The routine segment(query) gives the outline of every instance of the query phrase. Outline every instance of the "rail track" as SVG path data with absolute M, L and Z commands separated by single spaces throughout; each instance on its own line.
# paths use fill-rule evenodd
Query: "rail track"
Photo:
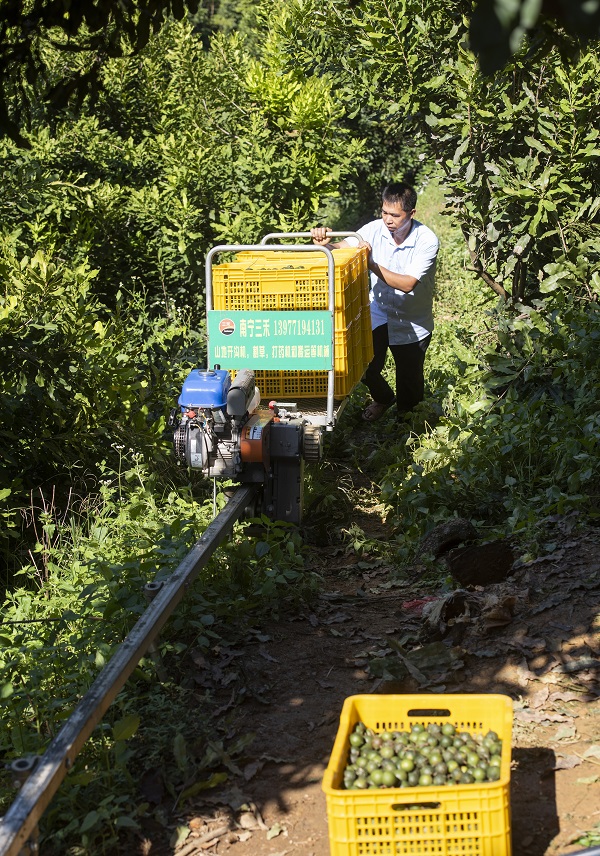
M 247 485 L 237 489 L 227 504 L 209 525 L 202 535 L 168 580 L 158 583 L 150 583 L 144 588 L 150 604 L 84 696 L 43 755 L 18 759 L 12 762 L 10 768 L 16 782 L 22 782 L 17 796 L 0 822 L 0 856 L 25 856 L 39 852 L 38 825 L 41 818 L 84 745 L 142 658 L 152 647 L 161 630 L 201 570 L 254 500 L 259 485 Z

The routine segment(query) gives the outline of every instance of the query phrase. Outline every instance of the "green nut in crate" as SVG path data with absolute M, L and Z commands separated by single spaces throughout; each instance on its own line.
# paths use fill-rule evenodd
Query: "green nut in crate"
M 385 731 L 377 733 L 362 722 L 358 722 L 348 737 L 350 746 L 347 763 L 343 775 L 343 784 L 346 789 L 386 788 L 393 787 L 402 788 L 466 784 L 497 781 L 500 777 L 502 742 L 497 733 L 491 730 L 484 734 L 474 734 L 458 730 L 452 723 L 413 724 L 409 731 Z

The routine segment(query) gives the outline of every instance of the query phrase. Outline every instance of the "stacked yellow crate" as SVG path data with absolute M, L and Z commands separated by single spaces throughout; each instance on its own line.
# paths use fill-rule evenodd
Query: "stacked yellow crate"
M 239 252 L 232 262 L 216 265 L 212 271 L 214 310 L 238 310 L 255 311 L 272 310 L 303 311 L 328 309 L 328 270 L 327 261 L 323 252 L 280 252 L 264 250 Z M 335 399 L 341 399 L 348 395 L 361 377 L 372 356 L 368 286 L 367 254 L 365 249 L 345 248 L 333 251 L 335 270 L 335 299 L 334 322 L 335 354 Z M 279 399 L 318 397 L 327 395 L 327 372 L 321 371 L 256 371 L 257 383 L 264 397 Z

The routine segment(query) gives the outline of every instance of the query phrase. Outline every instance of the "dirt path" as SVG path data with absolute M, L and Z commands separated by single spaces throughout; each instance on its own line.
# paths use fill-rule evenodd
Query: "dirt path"
M 315 606 L 288 620 L 276 621 L 241 647 L 221 651 L 212 664 L 215 694 L 220 698 L 233 735 L 255 733 L 235 783 L 196 799 L 171 823 L 184 829 L 180 846 L 164 848 L 148 837 L 140 852 L 188 856 L 205 852 L 235 856 L 330 856 L 325 799 L 320 783 L 332 748 L 343 700 L 352 694 L 441 691 L 451 693 L 502 692 L 514 700 L 513 763 L 511 792 L 514 856 L 552 856 L 579 849 L 572 840 L 600 822 L 600 657 L 598 597 L 600 587 L 599 532 L 571 533 L 571 521 L 557 521 L 554 553 L 520 568 L 505 581 L 481 588 L 467 586 L 454 610 L 440 610 L 441 600 L 423 604 L 423 585 L 417 577 L 403 583 L 394 582 L 393 567 L 376 564 L 332 546 L 315 551 L 314 569 L 324 576 L 324 589 Z M 399 641 L 414 659 L 408 675 L 396 648 Z

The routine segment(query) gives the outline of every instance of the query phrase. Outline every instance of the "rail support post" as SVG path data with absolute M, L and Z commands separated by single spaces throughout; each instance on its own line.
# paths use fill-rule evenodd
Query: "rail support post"
M 161 683 L 167 682 L 169 677 L 161 656 L 156 640 L 150 643 L 148 650 L 148 654 L 153 661 L 158 678 Z M 148 604 L 151 603 L 154 598 L 162 588 L 163 582 L 149 582 L 143 588 L 144 597 Z
M 37 765 L 40 756 L 34 755 L 13 760 L 10 764 L 6 765 L 10 771 L 12 778 L 12 784 L 17 790 L 21 788 Z M 19 856 L 38 856 L 39 852 L 39 827 L 36 825 L 26 843 L 19 853 Z

